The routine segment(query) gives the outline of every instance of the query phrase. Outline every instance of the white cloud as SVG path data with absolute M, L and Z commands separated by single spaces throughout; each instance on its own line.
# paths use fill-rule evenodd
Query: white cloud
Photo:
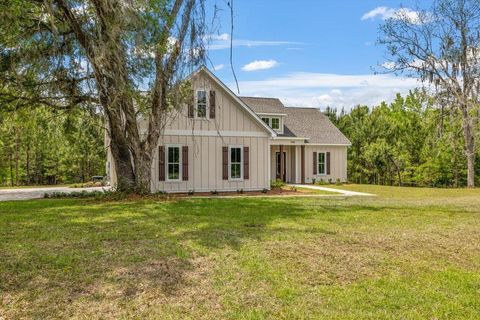
M 378 17 L 384 20 L 391 18 L 406 18 L 412 23 L 421 23 L 420 13 L 409 8 L 391 8 L 382 6 L 374 9 L 364 14 L 361 18 L 361 20 L 367 20 L 371 19 L 372 20 Z
M 242 69 L 244 71 L 252 71 L 270 69 L 278 65 L 278 62 L 274 60 L 256 60 L 254 61 L 249 63 L 243 66 Z
M 229 34 L 225 33 L 221 33 L 223 34 L 211 34 L 207 36 L 207 39 L 214 41 L 218 40 L 223 41 L 228 41 L 230 38 Z
M 250 40 L 238 39 L 234 38 L 232 42 L 233 47 L 247 47 L 270 46 L 293 45 L 300 45 L 303 44 L 298 42 L 282 41 L 276 41 L 254 40 Z M 212 34 L 205 36 L 206 45 L 207 50 L 219 50 L 226 49 L 230 48 L 230 35 L 226 33 L 218 34 Z
M 367 75 L 346 75 L 314 73 L 298 72 L 279 77 L 262 80 L 248 81 L 239 81 L 241 95 L 255 96 L 276 97 L 281 99 L 287 106 L 325 108 L 326 106 L 350 108 L 359 104 L 371 106 L 377 105 L 383 101 L 391 102 L 397 93 L 406 94 L 410 90 L 421 85 L 416 79 L 383 74 L 377 75 L 365 74 Z M 233 83 L 229 87 L 234 88 Z
M 224 64 L 220 64 L 213 67 L 214 72 L 215 71 L 218 71 L 224 68 L 225 66 Z

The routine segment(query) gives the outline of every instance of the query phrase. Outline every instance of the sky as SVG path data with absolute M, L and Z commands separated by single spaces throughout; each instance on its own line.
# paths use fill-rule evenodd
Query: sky
M 234 0 L 233 66 L 238 79 L 241 96 L 260 96 L 280 98 L 285 105 L 295 107 L 313 107 L 323 109 L 327 106 L 349 109 L 358 104 L 372 106 L 378 104 L 382 101 L 391 102 L 397 93 L 405 94 L 411 89 L 419 85 L 416 79 L 390 74 L 375 74 L 375 70 L 381 70 L 380 65 L 386 61 L 385 48 L 376 44 L 379 34 L 378 28 L 385 19 L 392 16 L 396 10 L 404 10 L 413 16 L 419 3 L 424 7 L 431 0 L 413 1 L 344 0 Z M 230 14 L 225 0 L 207 1 L 210 9 L 213 1 L 219 6 L 218 18 L 212 25 L 213 32 L 209 38 L 208 55 L 209 61 L 207 65 L 221 80 L 235 92 L 237 92 L 229 61 L 230 27 Z

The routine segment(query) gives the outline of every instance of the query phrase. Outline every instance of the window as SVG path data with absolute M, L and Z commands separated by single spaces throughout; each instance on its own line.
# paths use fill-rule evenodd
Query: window
M 262 117 L 262 121 L 263 121 L 268 125 L 270 125 L 270 118 L 264 117 Z
M 319 175 L 323 175 L 326 174 L 326 158 L 325 153 L 321 152 L 319 152 L 318 155 L 318 173 Z
M 206 91 L 197 91 L 197 117 L 202 118 L 206 118 L 207 112 L 207 95 Z
M 230 147 L 230 163 L 229 167 L 230 173 L 230 179 L 241 179 L 242 177 L 242 147 Z
M 180 147 L 178 146 L 169 146 L 167 150 L 168 150 L 167 157 L 167 180 L 180 180 Z
M 277 130 L 281 129 L 280 128 L 280 119 L 278 118 L 271 118 L 271 125 L 272 129 Z

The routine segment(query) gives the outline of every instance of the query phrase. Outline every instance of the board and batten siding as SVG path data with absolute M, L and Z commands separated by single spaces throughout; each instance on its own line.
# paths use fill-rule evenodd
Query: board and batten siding
M 159 139 L 159 146 L 175 145 L 188 146 L 188 181 L 159 181 L 159 170 L 158 147 L 155 153 L 152 169 L 152 191 L 179 192 L 193 191 L 197 192 L 251 190 L 270 189 L 268 164 L 269 152 L 269 133 L 222 88 L 201 73 L 192 80 L 195 97 L 198 89 L 207 91 L 207 107 L 209 105 L 209 91 L 215 91 L 216 106 L 214 119 L 209 118 L 209 109 L 207 108 L 207 119 L 188 118 L 188 105 L 171 113 L 166 126 L 164 136 Z M 249 179 L 235 180 L 224 180 L 222 173 L 222 148 L 226 146 L 238 146 L 249 147 Z
M 347 146 L 313 146 L 305 145 L 305 183 L 311 183 L 312 179 L 328 181 L 330 179 L 334 182 L 338 179 L 343 182 L 347 180 Z M 315 152 L 330 152 L 330 174 L 323 175 L 319 174 L 313 175 L 313 153 Z
M 222 191 L 235 191 L 240 189 L 247 190 L 261 190 L 265 188 L 269 189 L 269 181 L 267 164 L 268 150 L 268 138 L 248 137 L 220 137 L 176 136 L 166 136 L 161 140 L 161 145 L 175 145 L 188 146 L 188 171 L 188 181 L 159 181 L 158 148 L 155 156 L 152 176 L 155 177 L 152 188 L 154 191 L 177 192 L 185 192 L 192 191 L 199 192 Z M 225 146 L 240 146 L 249 147 L 249 179 L 233 180 L 223 180 L 222 155 L 222 148 Z

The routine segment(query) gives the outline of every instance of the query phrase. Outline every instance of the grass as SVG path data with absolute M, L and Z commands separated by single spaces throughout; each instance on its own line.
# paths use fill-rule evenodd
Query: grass
M 82 199 L 53 199 L 0 203 L 0 318 L 52 318 L 115 319 L 119 318 L 196 319 L 476 319 L 480 310 L 480 190 L 414 189 L 347 185 L 339 188 L 379 194 L 377 197 L 323 198 L 280 198 L 202 199 L 161 202 L 148 201 L 128 202 L 98 202 Z
M 307 194 L 318 195 L 339 195 L 339 193 L 330 191 L 320 190 L 313 189 L 301 187 L 297 187 L 297 186 L 293 188 L 300 194 L 304 194 L 303 193 Z M 288 191 L 292 190 L 292 187 L 290 186 L 286 186 L 281 189 L 283 189 Z

